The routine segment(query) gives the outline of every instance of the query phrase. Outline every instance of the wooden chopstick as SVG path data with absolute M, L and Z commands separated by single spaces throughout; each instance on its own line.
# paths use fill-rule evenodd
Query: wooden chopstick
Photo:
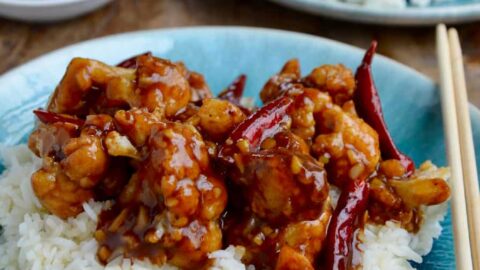
M 455 247 L 456 263 L 457 269 L 466 270 L 472 269 L 472 260 L 469 239 L 469 230 L 467 216 L 462 167 L 461 162 L 461 152 L 460 148 L 454 91 L 449 44 L 445 25 L 437 25 L 436 37 L 437 49 L 437 56 L 440 68 L 440 80 L 441 90 L 440 92 L 447 153 L 448 161 L 451 172 L 450 183 L 452 194 L 451 199 L 452 215 L 452 219 Z
M 454 89 L 458 127 L 460 143 L 461 156 L 467 208 L 470 237 L 470 242 L 474 269 L 480 269 L 480 195 L 478 183 L 478 177 L 471 125 L 469 112 L 469 108 L 463 63 L 462 53 L 458 34 L 455 28 L 450 28 L 448 32 Z

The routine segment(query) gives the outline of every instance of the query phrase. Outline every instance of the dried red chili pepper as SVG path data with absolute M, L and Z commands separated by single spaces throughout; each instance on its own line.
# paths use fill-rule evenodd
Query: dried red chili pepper
M 377 41 L 372 41 L 371 45 L 364 57 L 361 64 L 358 68 L 355 76 L 357 88 L 356 89 L 353 98 L 358 114 L 367 123 L 375 129 L 379 136 L 381 152 L 384 159 L 394 159 L 399 160 L 406 169 L 408 175 L 414 172 L 415 168 L 415 165 L 411 158 L 400 152 L 396 146 L 388 130 L 384 120 L 380 99 L 376 88 L 374 82 L 371 69 L 372 60 L 376 50 L 377 45 Z
M 235 143 L 242 139 L 246 140 L 249 144 L 250 150 L 254 151 L 259 148 L 260 144 L 265 138 L 272 137 L 282 129 L 281 124 L 287 121 L 288 117 L 287 112 L 293 104 L 293 99 L 287 96 L 283 96 L 267 104 L 251 115 L 237 126 L 232 132 L 229 138 L 226 142 L 220 149 L 218 157 L 230 163 L 234 162 L 232 155 L 236 148 Z
M 230 86 L 229 86 L 217 96 L 219 97 L 217 98 L 222 99 L 228 101 L 234 104 L 239 105 L 245 87 L 246 79 L 246 75 L 242 74 L 239 77 L 234 80 Z
M 250 115 L 252 113 L 252 109 L 247 108 L 242 105 L 241 102 L 241 98 L 243 94 L 246 82 L 246 75 L 242 74 L 234 80 L 227 88 L 218 95 L 218 98 L 224 100 L 228 101 L 233 104 L 240 108 L 246 115 Z
M 333 216 L 329 226 L 327 235 L 326 260 L 325 270 L 344 270 L 348 269 L 352 246 L 353 237 L 355 229 L 355 223 L 357 219 L 365 210 L 367 205 L 369 190 L 367 182 L 368 181 L 363 180 L 359 181 L 350 181 L 346 190 L 342 191 Z
M 62 122 L 71 123 L 79 126 L 83 126 L 85 122 L 84 120 L 78 118 L 70 117 L 56 113 L 51 112 L 38 109 L 33 111 L 33 112 L 42 123 L 49 124 L 53 123 Z
M 118 64 L 117 63 L 117 67 L 119 67 L 131 69 L 136 69 L 138 64 L 137 63 L 137 59 L 139 56 L 150 55 L 151 55 L 151 52 L 146 52 L 141 54 L 133 56 L 123 61 Z

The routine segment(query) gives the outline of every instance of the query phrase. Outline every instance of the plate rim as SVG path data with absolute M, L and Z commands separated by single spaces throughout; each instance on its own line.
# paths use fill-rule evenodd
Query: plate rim
M 0 86 L 2 86 L 3 82 L 8 80 L 8 77 L 14 76 L 30 66 L 34 66 L 51 57 L 55 57 L 55 55 L 64 53 L 77 47 L 84 46 L 89 44 L 105 42 L 111 40 L 124 38 L 128 36 L 135 35 L 164 34 L 171 32 L 208 31 L 226 31 L 230 32 L 235 31 L 250 32 L 254 32 L 266 34 L 274 34 L 299 38 L 321 41 L 336 46 L 342 47 L 351 51 L 356 51 L 362 53 L 366 50 L 362 48 L 335 40 L 324 37 L 301 32 L 279 29 L 245 26 L 187 26 L 183 27 L 176 27 L 124 32 L 86 40 L 61 47 L 33 58 L 26 62 L 12 68 L 0 74 Z M 381 54 L 376 54 L 375 58 L 380 58 L 384 61 L 390 64 L 396 65 L 408 72 L 430 82 L 436 86 L 439 84 L 426 75 L 407 65 L 385 56 Z M 480 118 L 480 108 L 469 102 L 470 112 L 474 112 L 479 120 Z M 3 93 L 0 87 L 0 95 Z
M 88 0 L 44 0 L 40 1 L 36 0 L 20 0 L 22 1 L 14 0 L 0 0 L 0 4 L 3 5 L 7 5 L 11 7 L 25 8 L 48 7 L 54 7 L 67 5 L 71 5 L 90 1 Z
M 438 6 L 398 9 L 393 9 L 364 7 L 356 5 L 326 0 L 269 0 L 279 5 L 312 14 L 352 21 L 367 23 L 391 25 L 408 26 L 432 25 L 440 22 L 447 23 L 464 23 L 474 21 L 480 19 L 480 2 L 469 3 L 458 5 Z

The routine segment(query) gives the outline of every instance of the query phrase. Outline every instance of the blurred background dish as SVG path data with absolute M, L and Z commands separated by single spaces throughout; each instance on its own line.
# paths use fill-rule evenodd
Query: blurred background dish
M 441 22 L 446 23 L 453 23 L 470 22 L 476 20 L 480 17 L 480 2 L 476 0 L 462 0 L 440 1 L 418 0 L 350 0 L 345 1 L 325 0 L 270 0 L 284 6 L 313 14 L 325 16 L 350 21 L 378 24 L 395 25 L 433 25 Z
M 75 17 L 87 13 L 105 5 L 113 0 L 0 0 L 0 16 L 23 21 L 36 22 L 48 22 L 61 20 Z

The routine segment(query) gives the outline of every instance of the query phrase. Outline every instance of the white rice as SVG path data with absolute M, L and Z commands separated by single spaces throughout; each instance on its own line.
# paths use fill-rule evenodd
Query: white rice
M 428 254 L 431 250 L 433 244 L 433 240 L 440 236 L 442 229 L 440 222 L 444 219 L 448 207 L 446 202 L 439 205 L 423 207 L 424 219 L 419 231 L 415 234 L 409 233 L 397 223 L 390 221 L 382 226 L 378 225 L 368 224 L 363 232 L 359 232 L 358 236 L 361 240 L 360 249 L 363 251 L 362 262 L 364 269 L 375 270 L 387 269 L 392 270 L 404 270 L 415 269 L 410 265 L 409 261 L 413 261 L 417 263 L 422 263 L 422 257 Z M 419 178 L 437 178 L 448 179 L 449 173 L 448 169 L 435 167 L 431 162 L 428 161 L 421 165 L 419 170 L 414 175 Z
M 394 270 L 415 269 L 410 265 L 409 261 L 413 261 L 417 263 L 422 263 L 422 256 L 428 254 L 432 248 L 433 240 L 439 237 L 442 229 L 439 223 L 444 218 L 447 208 L 446 204 L 435 206 L 427 207 L 425 213 L 425 222 L 417 234 L 412 234 L 403 229 L 396 223 L 389 221 L 383 226 L 368 224 L 363 232 L 362 238 L 363 242 L 360 247 L 363 252 L 363 258 L 362 263 L 365 269 L 378 270 L 385 269 Z
M 111 270 L 145 270 L 149 269 L 160 270 L 178 269 L 170 265 L 157 266 L 145 261 L 118 258 L 104 267 L 96 260 L 97 243 L 93 237 L 97 221 L 97 215 L 103 207 L 108 207 L 108 203 L 90 202 L 84 204 L 84 212 L 74 218 L 63 220 L 46 212 L 41 206 L 33 192 L 30 183 L 30 176 L 41 164 L 41 160 L 34 156 L 25 145 L 12 147 L 1 147 L 0 152 L 4 164 L 7 168 L 0 177 L 0 224 L 3 228 L 3 234 L 0 238 L 0 269 L 8 270 L 25 269 L 40 270 L 44 269 L 53 270 L 75 270 L 79 269 L 88 270 L 106 269 Z M 446 210 L 446 204 L 425 208 L 426 217 L 425 222 L 417 235 L 410 234 L 393 222 L 389 222 L 384 226 L 368 225 L 363 234 L 363 263 L 366 269 L 413 269 L 407 261 L 421 262 L 423 256 L 431 250 L 433 239 L 440 235 L 441 229 L 439 223 L 444 217 Z M 231 246 L 226 249 L 213 252 L 209 256 L 212 261 L 211 270 L 253 270 L 253 266 L 246 266 L 240 262 L 245 251 L 244 247 L 235 247 Z M 429 173 L 438 171 L 434 167 L 430 167 Z
M 209 270 L 221 270 L 238 269 L 255 270 L 255 268 L 252 264 L 247 267 L 241 262 L 241 259 L 245 253 L 245 248 L 241 246 L 230 246 L 224 250 L 220 250 L 213 252 L 209 254 L 209 258 L 215 260 L 213 265 Z

